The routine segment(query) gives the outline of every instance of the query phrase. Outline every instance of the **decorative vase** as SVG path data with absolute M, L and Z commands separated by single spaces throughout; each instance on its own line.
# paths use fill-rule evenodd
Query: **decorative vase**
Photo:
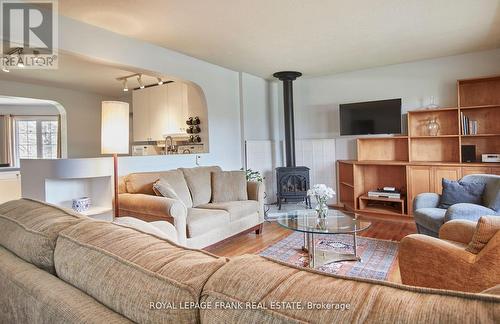
M 72 200 L 72 209 L 77 212 L 83 212 L 87 210 L 91 207 L 91 199 L 88 197 L 80 197 L 82 198 L 77 198 Z
M 327 229 L 326 222 L 326 218 L 317 218 L 317 224 L 316 228 L 321 230 L 325 230 Z
M 325 219 L 328 213 L 328 207 L 325 200 L 317 198 L 318 203 L 315 208 L 317 215 L 319 219 Z
M 439 132 L 440 128 L 440 126 L 436 119 L 437 118 L 432 118 L 427 122 L 426 126 L 428 135 L 431 136 L 437 136 Z
M 439 105 L 435 104 L 435 100 L 434 96 L 431 96 L 430 99 L 430 104 L 426 106 L 426 109 L 435 109 L 439 108 Z

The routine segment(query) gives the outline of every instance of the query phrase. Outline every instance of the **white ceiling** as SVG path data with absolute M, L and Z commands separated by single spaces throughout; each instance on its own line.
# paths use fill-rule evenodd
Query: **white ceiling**
M 131 71 L 88 60 L 89 59 L 59 52 L 59 58 L 58 69 L 51 70 L 45 69 L 17 69 L 11 68 L 9 73 L 0 71 L 0 80 L 16 81 L 43 85 L 95 93 L 107 96 L 116 97 L 120 97 L 124 95 L 122 83 L 116 80 L 116 78 L 130 75 L 140 71 Z M 155 78 L 147 75 L 143 75 L 143 79 L 146 84 L 151 84 L 157 82 Z M 136 79 L 128 82 L 129 90 L 138 86 Z M 164 76 L 163 80 L 170 79 Z
M 321 75 L 463 53 L 500 47 L 500 0 L 310 0 L 150 0 L 146 1 L 130 0 L 59 0 L 59 9 L 61 14 L 111 31 L 157 44 L 234 70 L 247 72 L 269 78 L 274 71 L 287 70 L 297 70 L 309 75 Z

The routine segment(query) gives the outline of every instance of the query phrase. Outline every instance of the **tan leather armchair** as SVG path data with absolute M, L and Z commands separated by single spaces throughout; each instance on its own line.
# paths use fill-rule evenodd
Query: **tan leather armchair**
M 401 241 L 399 255 L 399 264 L 402 282 L 407 285 L 472 292 L 479 292 L 494 286 L 500 284 L 500 223 L 498 216 L 483 216 L 488 223 L 486 229 L 477 226 L 475 222 L 463 220 L 453 220 L 444 224 L 439 231 L 439 239 L 425 235 L 417 234 L 408 235 Z M 472 241 L 474 245 L 479 242 L 482 247 L 478 253 L 470 252 L 469 245 Z

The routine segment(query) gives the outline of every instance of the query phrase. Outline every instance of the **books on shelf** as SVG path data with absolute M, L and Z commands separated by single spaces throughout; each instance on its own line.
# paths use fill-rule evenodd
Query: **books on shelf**
M 462 135 L 474 135 L 478 134 L 478 124 L 477 120 L 470 120 L 462 111 L 461 114 L 461 121 Z

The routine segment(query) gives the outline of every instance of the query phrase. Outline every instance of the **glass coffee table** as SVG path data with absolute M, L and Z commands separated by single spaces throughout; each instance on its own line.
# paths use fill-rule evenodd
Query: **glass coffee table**
M 309 267 L 312 268 L 318 267 L 329 263 L 343 261 L 362 261 L 357 252 L 357 233 L 365 230 L 371 226 L 370 222 L 359 220 L 356 214 L 350 212 L 330 209 L 327 217 L 323 219 L 319 219 L 315 210 L 309 209 L 307 210 L 299 210 L 288 212 L 284 215 L 277 218 L 278 224 L 291 230 L 304 233 L 304 243 L 303 250 L 307 252 L 309 257 Z M 317 234 L 327 234 L 331 235 L 340 234 L 349 234 L 353 236 L 353 252 L 345 254 L 327 250 L 321 250 L 316 248 L 314 244 L 314 236 Z

